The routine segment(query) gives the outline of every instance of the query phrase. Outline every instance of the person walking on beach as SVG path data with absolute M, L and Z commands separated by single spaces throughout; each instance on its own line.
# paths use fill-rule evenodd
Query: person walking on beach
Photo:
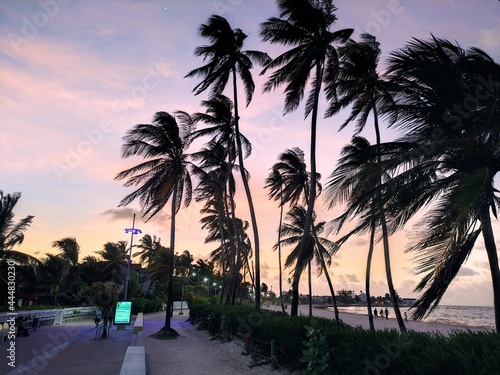
M 379 313 L 381 319 L 383 319 L 384 313 L 383 309 L 381 307 L 380 311 L 380 315 Z
M 375 319 L 379 318 L 378 317 L 378 312 L 376 308 L 374 310 L 373 316 L 374 314 Z
M 385 308 L 385 315 L 387 321 L 388 319 L 388 317 L 389 313 L 387 308 Z
M 404 319 L 407 323 L 408 320 L 407 313 L 405 310 L 404 315 Z

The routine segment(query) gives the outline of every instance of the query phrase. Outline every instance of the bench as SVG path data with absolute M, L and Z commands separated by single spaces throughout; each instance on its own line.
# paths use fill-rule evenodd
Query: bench
M 128 346 L 125 357 L 121 368 L 120 375 L 146 375 L 145 346 Z
M 138 313 L 134 323 L 133 332 L 134 334 L 140 331 L 143 331 L 144 320 L 142 311 L 139 313 Z

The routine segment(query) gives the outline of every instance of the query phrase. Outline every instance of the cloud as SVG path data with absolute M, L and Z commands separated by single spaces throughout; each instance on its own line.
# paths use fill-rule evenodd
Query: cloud
M 457 275 L 457 277 L 466 276 L 474 276 L 479 275 L 481 274 L 477 272 L 470 268 L 462 266 L 460 270 Z
M 123 208 L 117 208 L 109 209 L 99 214 L 102 216 L 107 217 L 109 221 L 120 220 L 130 220 L 130 219 L 134 214 L 138 215 L 142 214 L 138 211 L 131 208 L 125 207 Z
M 414 269 L 407 267 L 402 267 L 402 270 L 411 275 L 414 276 L 416 275 L 416 271 L 415 273 Z

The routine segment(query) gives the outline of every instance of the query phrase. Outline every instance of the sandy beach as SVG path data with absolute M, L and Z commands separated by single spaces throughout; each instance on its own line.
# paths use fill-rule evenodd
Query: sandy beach
M 486 331 L 484 327 L 475 327 L 443 324 L 441 323 L 416 321 L 405 321 L 406 328 L 417 332 L 438 333 L 445 335 L 448 335 L 451 331 L 456 330 Z M 339 316 L 342 321 L 347 324 L 355 327 L 359 326 L 365 329 L 369 329 L 369 320 L 367 315 L 339 312 Z M 388 319 L 382 318 L 374 319 L 374 325 L 376 330 L 393 329 L 399 330 L 397 322 L 394 316 L 394 313 L 391 309 L 392 317 L 390 315 Z M 313 307 L 313 316 L 332 319 L 335 318 L 334 312 L 323 308 Z M 299 315 L 308 316 L 309 312 L 309 307 L 306 305 L 299 305 Z M 281 306 L 265 306 L 266 309 L 277 311 L 281 311 Z M 287 312 L 290 313 L 290 307 L 288 306 Z

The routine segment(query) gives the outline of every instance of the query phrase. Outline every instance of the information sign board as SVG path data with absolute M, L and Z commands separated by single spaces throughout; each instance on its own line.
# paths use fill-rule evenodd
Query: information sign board
M 130 301 L 119 301 L 116 306 L 114 318 L 114 324 L 117 325 L 129 325 L 131 322 L 131 312 L 132 302 Z

